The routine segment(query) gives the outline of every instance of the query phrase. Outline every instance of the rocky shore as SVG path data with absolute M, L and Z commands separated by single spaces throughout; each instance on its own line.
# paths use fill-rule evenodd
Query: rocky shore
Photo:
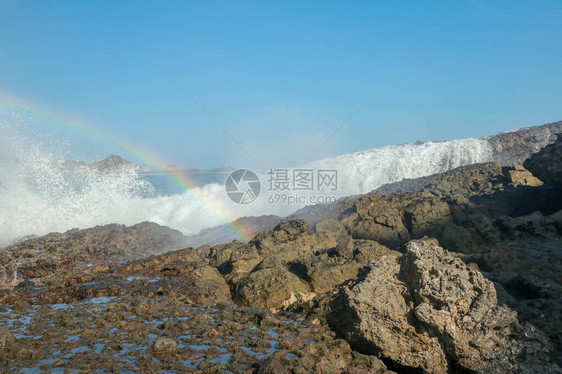
M 517 155 L 510 161 L 472 165 L 424 178 L 385 186 L 369 194 L 342 199 L 335 205 L 308 208 L 278 223 L 275 216 L 247 243 L 235 242 L 185 249 L 187 238 L 176 231 L 147 222 L 129 227 L 111 225 L 33 238 L 0 251 L 0 371 L 98 372 L 311 373 L 514 373 L 562 373 L 562 151 L 562 135 L 557 140 L 526 160 Z M 517 140 L 506 135 L 494 141 L 504 149 Z

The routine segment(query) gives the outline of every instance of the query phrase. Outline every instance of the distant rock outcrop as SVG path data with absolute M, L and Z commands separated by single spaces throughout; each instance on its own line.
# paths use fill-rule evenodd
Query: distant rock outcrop
M 100 173 L 114 173 L 119 172 L 134 171 L 138 172 L 146 170 L 146 167 L 134 164 L 126 160 L 119 156 L 115 155 L 110 155 L 101 161 L 91 163 L 90 166 L 95 170 Z
M 59 162 L 58 166 L 62 168 L 64 171 L 71 172 L 90 172 L 104 174 L 135 172 L 147 172 L 150 170 L 145 166 L 132 163 L 117 155 L 110 155 L 103 160 L 92 162 L 65 160 Z

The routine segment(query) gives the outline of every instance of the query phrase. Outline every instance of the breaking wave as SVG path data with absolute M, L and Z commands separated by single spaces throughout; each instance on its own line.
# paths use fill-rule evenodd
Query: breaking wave
M 134 173 L 108 174 L 95 174 L 88 171 L 69 173 L 57 165 L 61 155 L 46 151 L 44 146 L 6 124 L 0 124 L 0 129 L 3 135 L 0 141 L 0 248 L 29 235 L 42 235 L 52 232 L 62 232 L 72 228 L 86 228 L 101 224 L 118 223 L 129 225 L 144 221 L 151 221 L 177 229 L 187 235 L 194 234 L 203 229 L 223 224 L 229 219 L 267 214 L 288 215 L 307 204 L 271 204 L 264 192 L 254 203 L 239 206 L 228 199 L 223 184 L 210 183 L 191 191 L 161 196 L 150 181 Z M 391 146 L 335 157 L 314 162 L 306 167 L 336 169 L 338 174 L 338 188 L 333 192 L 334 198 L 369 192 L 385 183 L 395 182 L 405 178 L 421 177 L 469 164 L 492 160 L 492 151 L 485 139 L 467 139 L 453 141 Z M 222 207 L 222 211 L 210 208 L 210 201 Z M 260 177 L 264 191 L 267 177 L 264 173 Z
M 370 192 L 384 184 L 396 182 L 406 178 L 417 178 L 443 172 L 455 168 L 472 164 L 491 161 L 493 157 L 493 150 L 486 139 L 472 138 L 467 139 L 439 142 L 429 142 L 414 144 L 394 145 L 335 157 L 318 161 L 311 165 L 317 168 L 330 168 L 338 170 L 339 186 L 338 190 L 343 196 Z

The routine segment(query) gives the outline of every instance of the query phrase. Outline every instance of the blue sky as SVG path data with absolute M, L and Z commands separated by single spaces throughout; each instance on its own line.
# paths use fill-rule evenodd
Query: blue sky
M 381 91 L 317 154 L 321 157 L 420 140 L 443 140 L 482 136 L 521 127 L 562 120 L 562 1 L 433 1 L 429 2 L 367 1 L 363 2 L 327 1 L 179 1 L 149 2 L 101 1 L 77 2 L 45 1 L 0 1 L 0 90 L 60 112 L 86 120 L 101 131 L 127 139 L 182 167 L 212 168 L 223 165 L 265 167 L 271 164 L 292 166 L 301 162 L 369 96 L 400 64 L 412 58 Z M 34 131 L 68 139 L 73 156 L 93 160 L 114 152 L 134 159 L 134 155 L 48 121 L 35 120 L 31 126 Z M 258 161 L 253 161 L 157 66 L 150 56 L 159 61 Z

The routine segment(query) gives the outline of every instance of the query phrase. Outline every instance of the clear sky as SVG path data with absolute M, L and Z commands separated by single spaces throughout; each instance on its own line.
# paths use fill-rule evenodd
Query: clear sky
M 316 157 L 322 157 L 419 140 L 444 140 L 482 136 L 521 127 L 562 120 L 562 1 L 207 1 L 67 1 L 0 1 L 0 91 L 59 113 L 84 120 L 105 134 L 129 139 L 132 143 L 182 167 L 258 166 L 151 59 L 153 55 L 264 167 L 266 163 L 298 164 L 324 141 L 360 104 L 408 58 L 412 59 L 331 139 Z M 134 155 L 57 123 L 32 119 L 34 131 L 49 133 L 68 141 L 76 156 L 91 159 L 115 153 L 134 159 Z

